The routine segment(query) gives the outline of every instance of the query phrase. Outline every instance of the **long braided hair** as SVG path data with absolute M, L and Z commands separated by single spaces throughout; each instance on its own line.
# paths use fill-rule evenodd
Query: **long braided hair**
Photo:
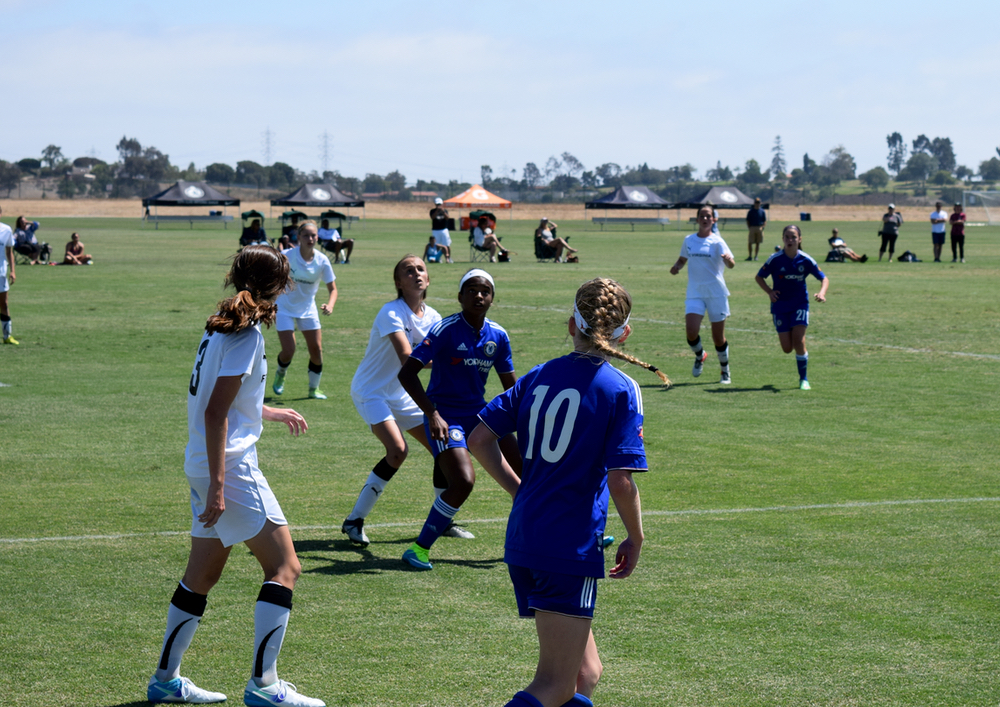
M 656 374 L 666 386 L 672 385 L 669 378 L 656 367 L 619 350 L 612 341 L 613 332 L 625 323 L 631 311 L 632 305 L 631 296 L 618 282 L 605 278 L 596 278 L 581 285 L 576 294 L 576 307 L 588 326 L 580 332 L 589 339 L 597 350 L 607 356 L 611 356 L 644 368 Z
M 208 318 L 205 329 L 210 333 L 235 334 L 259 322 L 269 327 L 275 320 L 277 308 L 273 300 L 286 289 L 290 279 L 290 266 L 286 257 L 269 245 L 253 245 L 245 248 L 235 255 L 230 270 L 225 279 L 224 287 L 234 286 L 237 294 L 218 303 L 218 312 Z

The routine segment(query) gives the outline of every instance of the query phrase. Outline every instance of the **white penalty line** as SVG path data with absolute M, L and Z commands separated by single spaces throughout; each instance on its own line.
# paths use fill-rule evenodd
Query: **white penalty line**
M 900 506 L 912 506 L 940 504 L 1000 503 L 1000 497 L 975 497 L 973 498 L 888 500 L 799 505 L 787 505 L 724 509 L 700 509 L 644 511 L 643 517 L 689 517 L 711 515 L 732 515 L 756 513 L 795 512 L 822 510 L 843 510 Z M 26 538 L 0 538 L 0 544 L 9 546 L 48 542 L 81 542 L 151 537 L 188 536 L 190 530 L 153 532 Z M 400 522 L 369 524 L 367 528 L 386 528 L 419 527 L 423 521 L 406 521 Z M 290 526 L 291 531 L 318 531 L 339 530 L 341 525 L 316 525 L 312 526 Z M 461 519 L 461 525 L 505 523 L 505 518 Z
M 1000 355 L 964 352 L 942 351 L 926 348 L 918 348 L 830 337 L 814 336 L 810 334 L 809 338 L 813 341 L 830 341 L 843 344 L 892 350 L 917 354 L 932 354 L 990 360 L 1000 360 Z M 566 308 L 547 306 L 542 307 L 523 305 L 511 305 L 497 304 L 498 308 L 518 309 L 536 311 L 556 312 L 564 314 L 568 317 L 572 313 Z M 632 317 L 633 321 L 669 326 L 686 326 L 683 322 Z M 729 331 L 759 335 L 770 335 L 775 333 L 771 330 L 762 330 L 727 327 Z M 439 301 L 452 301 L 439 298 L 427 298 Z

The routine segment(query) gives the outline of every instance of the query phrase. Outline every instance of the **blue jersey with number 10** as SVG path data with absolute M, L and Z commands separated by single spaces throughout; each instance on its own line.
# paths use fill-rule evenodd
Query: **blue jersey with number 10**
M 809 297 L 806 284 L 806 277 L 811 274 L 819 280 L 827 278 L 814 259 L 800 250 L 794 259 L 787 256 L 783 250 L 772 254 L 759 269 L 758 276 L 765 279 L 770 275 L 773 279 L 772 288 L 779 293 L 778 301 L 771 303 L 771 314 L 777 314 L 800 309 L 809 310 Z
M 516 431 L 523 462 L 521 481 L 508 522 L 505 549 L 505 563 L 577 576 L 604 577 L 604 562 L 602 544 L 608 509 L 607 471 L 617 469 L 643 471 L 647 469 L 642 433 L 643 416 L 641 395 L 637 382 L 608 363 L 591 356 L 573 353 L 533 368 L 510 389 L 496 397 L 480 412 L 480 418 L 498 438 Z

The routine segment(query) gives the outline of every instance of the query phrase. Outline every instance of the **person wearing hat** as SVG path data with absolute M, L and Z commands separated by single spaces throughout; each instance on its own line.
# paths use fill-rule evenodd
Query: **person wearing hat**
M 761 199 L 758 197 L 754 199 L 753 206 L 748 211 L 746 217 L 746 221 L 749 233 L 748 236 L 748 256 L 747 261 L 757 260 L 760 245 L 763 241 L 763 233 L 767 219 L 766 211 L 761 207 Z
M 903 219 L 901 213 L 895 211 L 895 204 L 889 203 L 887 213 L 883 215 L 882 220 L 883 225 L 879 233 L 881 237 L 881 244 L 879 254 L 879 260 L 880 262 L 888 246 L 888 262 L 892 262 L 895 245 Z
M 949 218 L 951 225 L 951 246 L 953 257 L 952 263 L 955 263 L 959 257 L 962 263 L 965 263 L 964 252 L 964 242 L 965 240 L 964 229 L 966 221 L 966 215 L 962 210 L 962 205 L 955 202 L 953 212 Z
M 946 226 L 950 216 L 942 210 L 942 201 L 937 201 L 935 211 L 930 214 L 930 219 L 932 226 L 932 241 L 934 257 L 934 262 L 941 262 L 941 254 L 945 240 Z
M 432 234 L 438 247 L 443 250 L 445 259 L 447 263 L 452 263 L 451 250 L 451 239 L 448 227 L 449 216 L 447 211 L 443 206 L 443 200 L 439 197 L 434 199 L 435 208 L 430 211 L 430 216 L 432 223 Z

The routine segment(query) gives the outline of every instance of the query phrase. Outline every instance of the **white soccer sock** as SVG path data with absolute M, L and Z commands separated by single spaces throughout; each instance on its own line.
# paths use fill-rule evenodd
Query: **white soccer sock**
M 167 682 L 179 676 L 181 663 L 183 655 L 190 645 L 201 620 L 207 599 L 204 595 L 195 594 L 180 583 L 169 605 L 166 629 L 160 659 L 155 674 L 156 679 L 161 682 Z
M 322 374 L 321 372 L 315 372 L 311 371 L 308 371 L 309 389 L 315 389 L 319 387 L 320 381 Z
M 717 351 L 718 358 L 722 369 L 724 372 L 728 372 L 729 368 L 729 347 L 727 342 L 725 348 L 721 351 Z
M 292 591 L 275 582 L 267 582 L 262 586 L 255 608 L 254 618 L 255 624 L 254 657 L 252 677 L 259 687 L 265 687 L 278 682 L 276 664 L 288 623 L 291 607 Z
M 370 472 L 363 488 L 361 491 L 354 507 L 346 519 L 348 521 L 366 518 L 370 513 L 384 490 L 388 481 L 381 478 L 374 472 Z
M 12 335 L 12 323 L 10 319 L 2 321 L 2 326 L 3 338 L 10 338 Z

